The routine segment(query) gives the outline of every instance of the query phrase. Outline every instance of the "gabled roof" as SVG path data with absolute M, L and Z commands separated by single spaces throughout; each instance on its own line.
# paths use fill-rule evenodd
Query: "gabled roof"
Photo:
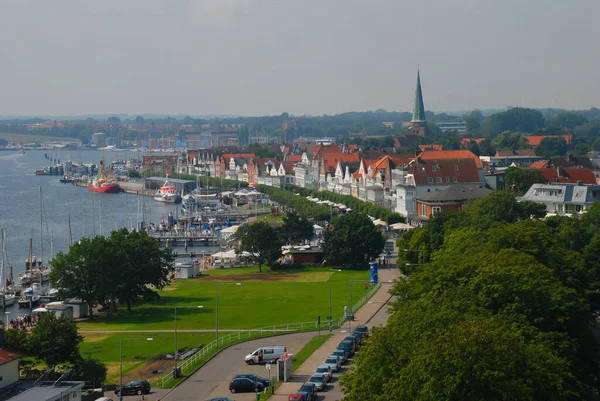
M 531 169 L 542 169 L 547 167 L 548 166 L 548 162 L 544 160 L 545 161 L 538 161 L 531 164 L 528 168 Z
M 419 200 L 427 202 L 435 202 L 464 201 L 483 198 L 493 191 L 485 188 L 461 185 L 453 185 L 444 189 L 426 193 L 415 197 L 415 200 Z
M 442 144 L 422 144 L 418 147 L 422 150 L 431 150 L 442 151 Z
M 551 135 L 528 135 L 530 136 L 525 136 L 525 138 L 528 142 L 529 145 L 535 147 L 540 145 L 542 140 L 546 138 L 560 137 L 564 138 L 568 146 L 572 143 L 572 135 L 557 135 L 559 136 Z
M 440 185 L 459 184 L 480 183 L 481 181 L 475 160 L 470 158 L 448 159 L 430 159 L 424 160 L 417 157 L 409 166 L 409 173 L 413 175 L 414 179 L 416 185 Z
M 474 161 L 477 168 L 482 168 L 481 160 L 474 153 L 469 150 L 463 150 L 446 150 L 438 151 L 426 150 L 422 152 L 418 155 L 418 158 L 423 160 L 446 159 L 470 159 Z
M 588 156 L 574 156 L 570 154 L 566 156 L 556 156 L 550 158 L 550 164 L 554 167 L 577 167 L 581 168 L 594 169 L 594 165 L 593 164 Z
M 533 149 L 519 149 L 515 150 L 509 149 L 506 149 L 502 150 L 497 150 L 495 157 L 538 157 Z
M 3 349 L 1 350 L 0 351 L 0 365 L 3 365 L 10 362 L 18 359 L 22 357 L 22 355 L 18 353 L 9 351 Z
M 549 184 L 557 182 L 562 183 L 576 183 L 580 181 L 584 184 L 596 184 L 596 178 L 591 170 L 582 168 L 564 168 L 560 167 L 552 168 L 546 168 L 540 169 L 540 171 Z
M 299 155 L 296 154 L 292 155 L 288 155 L 287 157 L 287 161 L 292 162 L 300 162 L 302 160 L 302 156 L 301 154 Z
M 313 156 L 325 154 L 336 153 L 340 153 L 342 149 L 342 147 L 334 144 L 330 145 L 326 145 L 321 144 L 317 145 L 316 145 L 311 148 L 310 152 Z

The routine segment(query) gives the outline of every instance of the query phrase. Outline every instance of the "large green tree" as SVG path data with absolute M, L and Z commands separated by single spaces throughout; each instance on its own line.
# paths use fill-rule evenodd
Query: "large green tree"
M 127 306 L 127 310 L 131 313 L 131 306 L 132 302 L 153 292 L 152 288 L 161 289 L 170 282 L 169 277 L 174 270 L 174 257 L 170 248 L 160 249 L 158 241 L 143 231 L 129 231 L 125 229 L 121 229 L 112 232 L 109 241 L 112 248 L 121 251 L 123 255 L 116 263 L 118 274 L 114 277 L 118 299 Z
M 509 190 L 521 195 L 525 194 L 534 183 L 546 183 L 546 180 L 539 170 L 531 169 L 523 169 L 515 167 L 510 167 L 505 171 L 504 178 L 504 186 L 506 190 Z
M 54 287 L 59 289 L 59 294 L 62 299 L 77 298 L 85 301 L 88 307 L 89 314 L 93 319 L 95 307 L 103 301 L 115 297 L 118 284 L 118 278 L 121 272 L 118 268 L 126 256 L 122 248 L 114 246 L 110 240 L 102 236 L 97 236 L 93 238 L 83 238 L 72 245 L 67 253 L 59 252 L 51 262 L 53 268 L 50 275 L 51 282 Z
M 283 239 L 289 244 L 296 244 L 312 238 L 314 233 L 313 224 L 312 222 L 302 217 L 294 211 L 287 213 L 283 220 L 283 224 L 279 231 Z
M 259 265 L 259 272 L 262 272 L 262 265 L 276 260 L 282 255 L 281 250 L 282 242 L 281 237 L 276 229 L 272 228 L 268 223 L 259 221 L 241 226 L 237 231 L 235 235 L 240 242 L 239 249 L 240 252 L 246 252 L 250 253 L 250 259 Z
M 562 156 L 566 154 L 568 149 L 567 143 L 563 137 L 559 136 L 555 136 L 553 137 L 547 137 L 541 140 L 540 145 L 535 148 L 536 155 L 541 156 L 548 158 L 555 156 Z
M 32 330 L 29 339 L 30 348 L 33 354 L 45 362 L 49 368 L 54 368 L 57 364 L 67 362 L 76 362 L 80 357 L 79 348 L 79 344 L 84 338 L 78 334 L 77 326 L 73 319 L 66 316 L 57 317 L 55 313 L 50 312 L 42 314 L 37 323 Z
M 325 241 L 324 250 L 327 260 L 338 262 L 338 261 L 351 266 L 366 266 L 368 262 L 376 258 L 381 254 L 385 241 L 379 228 L 375 226 L 368 216 L 362 213 L 352 213 L 348 215 L 342 215 L 336 216 L 333 220 L 332 229 L 325 231 L 324 238 Z

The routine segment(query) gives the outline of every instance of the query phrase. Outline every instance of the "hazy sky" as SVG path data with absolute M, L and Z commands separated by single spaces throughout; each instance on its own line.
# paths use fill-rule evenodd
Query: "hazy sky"
M 0 0 L 0 115 L 62 115 L 124 113 L 272 115 L 286 111 L 292 114 L 325 114 L 379 109 L 411 111 L 418 64 L 420 68 L 426 109 L 435 111 L 498 108 L 507 106 L 585 108 L 600 107 L 600 23 L 600 0 L 150 0 Z

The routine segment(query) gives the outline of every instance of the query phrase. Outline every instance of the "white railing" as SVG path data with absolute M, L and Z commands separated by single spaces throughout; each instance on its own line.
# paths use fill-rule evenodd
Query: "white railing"
M 381 284 L 376 284 L 369 290 L 365 296 L 364 296 L 356 303 L 351 307 L 351 313 L 354 314 L 359 309 L 378 291 L 381 286 Z M 346 316 L 343 316 L 338 320 L 337 325 L 338 327 L 342 327 L 343 324 L 346 320 Z
M 318 322 L 308 322 L 284 324 L 246 330 L 227 334 L 220 337 L 218 341 L 219 348 L 245 340 L 262 337 L 268 334 L 274 334 L 313 330 L 317 330 L 319 327 Z M 180 375 L 193 371 L 197 361 L 209 355 L 218 348 L 215 339 L 200 350 L 183 361 L 178 367 Z M 158 379 L 158 385 L 164 388 L 174 379 L 172 369 L 169 373 Z

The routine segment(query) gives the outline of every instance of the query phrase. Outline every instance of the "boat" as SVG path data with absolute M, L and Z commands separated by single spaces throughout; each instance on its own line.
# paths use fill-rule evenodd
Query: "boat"
M 46 173 L 45 169 L 36 169 L 35 171 L 35 175 L 46 175 Z
M 176 203 L 182 198 L 177 194 L 175 186 L 170 183 L 168 177 L 168 172 L 166 175 L 166 179 L 163 185 L 156 191 L 154 199 L 161 202 Z
M 97 176 L 92 179 L 91 182 L 88 182 L 88 190 L 93 192 L 106 193 L 119 193 L 120 189 L 119 185 L 113 182 L 108 182 L 105 176 L 104 165 L 104 159 L 102 158 L 100 162 L 99 170 Z
M 68 175 L 64 175 L 59 181 L 62 183 L 71 183 L 75 182 L 75 180 L 72 176 Z
M 34 256 L 25 260 L 26 264 L 26 268 L 25 272 L 18 275 L 18 282 L 21 287 L 25 287 L 29 286 L 33 283 L 43 283 L 49 281 L 50 270 L 48 266 L 43 266 L 42 261 L 37 259 L 38 258 Z
M 23 295 L 19 297 L 18 302 L 19 307 L 28 308 L 31 306 L 37 305 L 40 301 L 40 296 L 38 295 L 33 294 L 31 295 Z
M 2 298 L 2 302 L 0 302 L 0 308 L 4 308 L 15 303 L 16 297 L 11 291 L 12 287 L 12 282 L 5 275 L 6 244 L 6 229 L 2 228 L 0 233 L 2 245 L 1 244 L 2 252 L 0 262 L 0 280 L 3 280 L 4 285 L 0 293 L 0 295 Z

